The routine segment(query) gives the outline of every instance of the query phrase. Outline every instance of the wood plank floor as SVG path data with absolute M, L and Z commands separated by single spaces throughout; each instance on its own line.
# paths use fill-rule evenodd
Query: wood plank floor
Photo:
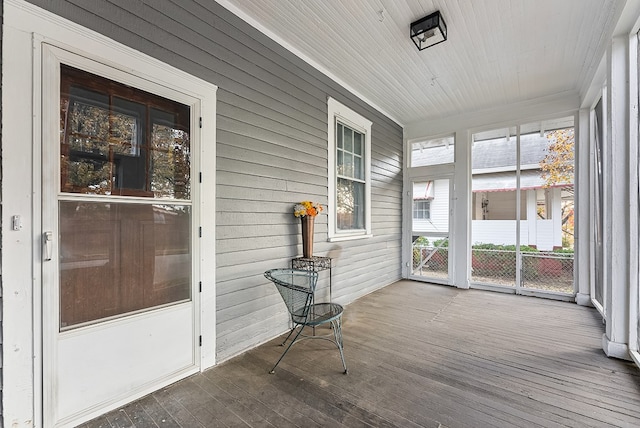
M 400 281 L 348 305 L 345 311 L 343 331 L 349 375 L 343 375 L 338 350 L 327 341 L 306 341 L 295 345 L 272 376 L 267 372 L 283 350 L 275 340 L 87 423 L 82 427 L 344 427 L 636 427 L 640 426 L 640 372 L 632 363 L 607 358 L 600 347 L 604 327 L 597 310 L 562 302 L 476 290 L 465 290 L 408 281 Z

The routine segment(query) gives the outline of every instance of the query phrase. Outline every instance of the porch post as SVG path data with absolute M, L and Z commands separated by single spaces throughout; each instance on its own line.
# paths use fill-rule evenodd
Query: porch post
M 628 116 L 629 97 L 628 92 L 628 50 L 629 44 L 627 36 L 614 38 L 607 52 L 607 66 L 609 77 L 609 101 L 607 108 L 609 119 L 607 123 L 608 132 L 604 147 L 604 159 L 603 172 L 605 181 L 604 190 L 604 229 L 603 233 L 604 253 L 604 273 L 606 330 L 602 342 L 603 349 L 607 356 L 629 360 L 628 344 L 629 330 L 628 318 L 629 286 L 629 254 L 630 248 L 629 211 L 629 166 L 628 157 L 630 152 L 629 141 Z
M 591 137 L 590 128 L 590 109 L 581 109 L 578 114 L 575 150 L 575 160 L 576 164 L 574 181 L 575 185 L 574 197 L 576 210 L 574 216 L 575 221 L 574 260 L 574 277 L 577 285 L 576 304 L 583 306 L 592 306 L 590 291 L 590 252 L 589 248 L 590 240 L 590 198 L 591 192 L 589 172 L 590 153 L 589 149 Z
M 454 183 L 456 191 L 453 200 L 453 240 L 454 257 L 453 264 L 454 269 L 453 282 L 457 288 L 469 289 L 470 276 L 470 247 L 471 203 L 472 194 L 471 181 L 471 138 L 468 131 L 456 131 L 455 136 L 455 168 Z
M 530 245 L 533 243 L 537 243 L 537 210 L 536 189 L 530 189 L 526 191 L 526 220 L 528 232 L 528 241 L 519 243 L 522 245 Z

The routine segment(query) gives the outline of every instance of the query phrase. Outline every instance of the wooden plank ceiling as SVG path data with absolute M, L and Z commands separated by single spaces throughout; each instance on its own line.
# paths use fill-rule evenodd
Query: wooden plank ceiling
M 292 0 L 219 0 L 220 3 L 348 87 L 403 125 L 422 120 L 434 119 L 558 95 L 579 96 L 594 75 L 625 1 L 621 0 Z M 409 23 L 439 9 L 448 27 L 448 41 L 419 52 L 409 38 Z

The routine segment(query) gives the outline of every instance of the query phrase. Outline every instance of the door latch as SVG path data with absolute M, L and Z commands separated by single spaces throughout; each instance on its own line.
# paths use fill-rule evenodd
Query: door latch
M 44 254 L 43 259 L 44 261 L 48 261 L 52 260 L 52 253 L 53 237 L 53 233 L 50 231 L 48 231 L 43 233 L 43 250 Z

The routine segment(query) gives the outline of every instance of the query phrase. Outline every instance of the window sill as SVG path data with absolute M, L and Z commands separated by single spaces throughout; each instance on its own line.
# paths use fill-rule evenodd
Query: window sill
M 361 234 L 357 235 L 353 235 L 341 236 L 328 237 L 327 242 L 338 242 L 363 239 L 368 239 L 373 237 L 373 234 Z

